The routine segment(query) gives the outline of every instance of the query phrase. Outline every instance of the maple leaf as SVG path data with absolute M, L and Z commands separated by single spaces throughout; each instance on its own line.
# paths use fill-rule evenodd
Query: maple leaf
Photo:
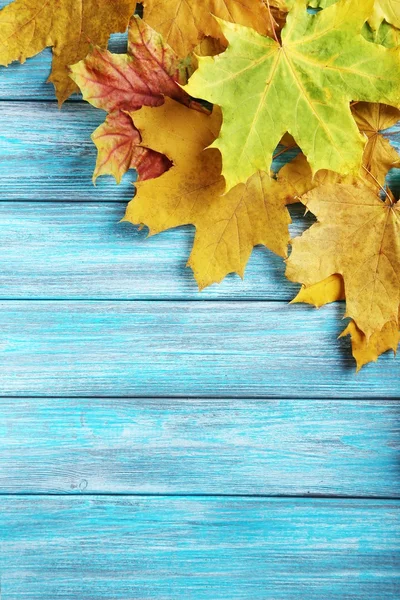
M 357 178 L 350 176 L 342 176 L 332 171 L 326 170 L 319 170 L 313 178 L 311 169 L 304 155 L 300 154 L 296 162 L 288 163 L 285 170 L 281 172 L 280 179 L 285 181 L 288 188 L 295 184 L 300 193 L 293 193 L 293 202 L 298 201 L 300 196 L 318 185 L 334 183 L 352 183 L 359 179 L 375 188 L 383 185 L 388 171 L 392 168 L 400 166 L 400 157 L 381 131 L 394 125 L 400 118 L 400 110 L 386 105 L 358 102 L 352 108 L 352 112 L 360 131 L 367 139 L 362 158 L 362 165 Z M 287 142 L 290 147 L 291 143 L 290 137 Z
M 188 55 L 197 45 L 205 35 L 225 41 L 213 16 L 251 27 L 262 34 L 271 33 L 271 19 L 263 0 L 144 0 L 144 19 L 149 25 L 162 34 L 164 39 L 175 51 L 181 57 Z
M 393 126 L 400 118 L 400 110 L 383 104 L 374 104 L 361 102 L 352 107 L 352 112 L 361 133 L 365 134 L 367 138 L 367 143 L 364 150 L 363 157 L 364 173 L 360 172 L 360 176 L 383 185 L 387 174 L 391 168 L 400 166 L 400 157 L 397 152 L 380 132 Z
M 211 117 L 189 109 L 168 99 L 162 107 L 151 109 L 144 108 L 135 114 L 135 121 L 143 138 L 143 144 L 169 156 L 173 163 L 172 168 L 157 179 L 137 183 L 137 195 L 128 206 L 125 219 L 134 224 L 146 225 L 152 235 L 170 228 L 191 224 L 195 226 L 196 231 L 193 249 L 188 262 L 201 289 L 215 282 L 220 282 L 228 273 L 235 272 L 242 276 L 247 262 L 255 245 L 263 245 L 282 256 L 286 256 L 289 237 L 288 226 L 291 220 L 286 205 L 287 188 L 264 173 L 257 173 L 245 184 L 241 184 L 224 196 L 224 181 L 221 175 L 221 156 L 217 149 L 204 150 L 217 136 L 221 122 L 220 111 L 215 108 Z
M 400 9 L 399 0 L 375 0 L 373 3 L 372 9 L 368 18 L 368 22 L 373 29 L 377 30 L 384 21 L 397 27 L 400 28 Z M 336 2 L 336 0 L 311 0 L 309 3 L 311 7 L 327 8 Z
M 345 299 L 345 294 L 343 278 L 337 274 L 333 274 L 325 279 L 309 286 L 302 285 L 302 287 L 296 296 L 291 302 L 292 304 L 299 303 L 305 303 L 313 305 L 317 308 L 319 308 L 329 303 L 331 303 Z
M 370 186 L 359 183 L 351 184 L 336 184 L 320 186 L 303 196 L 302 201 L 313 214 L 318 218 L 318 222 L 292 242 L 292 252 L 287 262 L 286 274 L 289 279 L 308 286 L 319 282 L 334 274 L 342 274 L 346 293 L 346 315 L 352 318 L 369 341 L 371 335 L 380 330 L 390 321 L 397 323 L 400 299 L 400 205 L 393 200 L 391 195 L 383 202 Z
M 363 34 L 366 39 L 374 43 L 380 44 L 388 48 L 397 48 L 400 44 L 400 30 L 386 22 L 383 22 L 376 30 L 372 29 L 366 24 L 363 30 Z
M 361 330 L 357 326 L 352 320 L 339 337 L 351 335 L 352 354 L 357 362 L 357 372 L 366 364 L 372 362 L 376 362 L 379 356 L 388 351 L 393 350 L 395 354 L 400 341 L 400 336 L 398 322 L 392 321 L 385 324 L 381 331 L 374 332 L 368 340 Z
M 171 167 L 171 162 L 163 155 L 141 146 L 141 137 L 130 116 L 121 110 L 108 115 L 103 124 L 98 127 L 91 136 L 98 150 L 98 156 L 93 178 L 94 183 L 100 175 L 113 175 L 119 184 L 123 175 L 130 169 L 136 169 L 138 175 L 141 180 L 151 179 L 159 176 Z
M 164 102 L 164 96 L 168 95 L 189 106 L 203 110 L 178 84 L 186 82 L 186 67 L 181 63 L 172 49 L 162 41 L 162 37 L 136 16 L 130 22 L 128 38 L 128 54 L 118 55 L 96 48 L 82 61 L 71 67 L 71 76 L 81 89 L 84 99 L 97 107 L 110 112 L 106 120 L 93 134 L 92 138 L 98 149 L 98 157 L 94 177 L 94 181 L 98 176 L 109 174 L 114 176 L 118 183 L 129 168 L 136 168 L 141 179 L 156 177 L 169 168 L 170 162 L 160 154 L 142 147 L 140 135 L 135 127 L 131 117 L 122 111 L 137 111 L 142 105 L 159 106 Z
M 106 47 L 110 34 L 114 32 L 125 32 L 130 16 L 135 12 L 136 1 L 129 0 L 60 0 L 15 0 L 0 11 L 0 64 L 6 65 L 16 60 L 23 62 L 49 46 L 53 46 L 53 61 L 52 72 L 49 80 L 54 84 L 58 100 L 61 105 L 78 88 L 69 77 L 68 66 L 83 58 L 88 52 L 91 44 L 96 44 L 102 47 Z
M 220 21 L 223 32 L 229 43 L 228 49 L 218 56 L 199 58 L 199 70 L 193 74 L 186 89 L 193 96 L 203 98 L 220 106 L 223 113 L 223 123 L 220 136 L 212 145 L 221 151 L 223 158 L 223 173 L 229 190 L 238 183 L 245 182 L 256 170 L 269 170 L 274 149 L 286 130 L 292 135 L 310 162 L 313 172 L 327 168 L 344 174 L 349 173 L 356 175 L 360 167 L 365 140 L 359 132 L 349 106 L 350 101 L 383 102 L 390 105 L 400 106 L 400 55 L 397 49 L 389 49 L 366 41 L 360 32 L 371 11 L 372 0 L 361 3 L 353 3 L 342 0 L 315 15 L 306 12 L 306 0 L 301 0 L 294 4 L 281 35 L 283 41 L 262 36 L 253 30 L 242 26 Z
M 370 362 L 375 362 L 381 354 L 389 350 L 396 352 L 398 346 L 400 342 L 400 337 L 399 328 L 396 322 L 390 321 L 383 326 L 382 330 L 373 333 L 368 341 L 364 333 L 359 329 L 354 321 L 351 321 L 339 337 L 351 336 L 352 353 L 356 361 L 358 371 L 365 365 Z M 343 278 L 339 275 L 335 274 L 322 281 L 307 287 L 302 285 L 302 288 L 291 303 L 297 303 L 301 302 L 311 304 L 319 308 L 323 305 L 345 299 L 345 294 Z
M 378 29 L 384 20 L 385 21 L 395 26 L 395 27 L 400 28 L 400 6 L 398 0 L 375 0 L 374 5 L 374 9 L 372 14 L 368 21 L 372 28 Z
M 139 17 L 133 17 L 130 23 L 127 54 L 114 54 L 106 50 L 96 48 L 83 60 L 71 66 L 71 77 L 77 84 L 82 92 L 83 98 L 94 106 L 110 113 L 116 110 L 125 110 L 132 111 L 145 106 L 160 106 L 164 101 L 164 96 L 167 95 L 184 104 L 192 106 L 192 98 L 178 85 L 185 81 L 179 60 L 171 48 L 165 43 L 160 35 L 149 27 Z

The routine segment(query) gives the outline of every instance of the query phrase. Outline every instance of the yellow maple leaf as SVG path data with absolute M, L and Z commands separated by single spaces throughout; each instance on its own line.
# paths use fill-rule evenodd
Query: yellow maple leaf
M 394 321 L 390 321 L 384 325 L 381 331 L 375 332 L 368 340 L 361 330 L 357 326 L 352 320 L 342 333 L 340 337 L 351 335 L 352 354 L 357 362 L 357 372 L 366 364 L 372 362 L 376 362 L 379 356 L 387 351 L 392 350 L 396 353 L 400 340 L 400 336 L 398 323 Z
M 23 62 L 49 46 L 53 46 L 53 63 L 51 75 L 49 79 L 55 86 L 56 94 L 60 104 L 79 88 L 69 77 L 68 66 L 73 64 L 84 58 L 88 52 L 91 44 L 106 47 L 110 34 L 114 32 L 122 32 L 126 30 L 130 18 L 135 11 L 136 1 L 131 0 L 60 0 L 15 0 L 0 11 L 0 65 L 6 65 L 16 60 Z
M 388 171 L 392 168 L 400 166 L 400 156 L 381 131 L 393 126 L 400 118 L 400 110 L 384 104 L 358 102 L 352 108 L 352 112 L 361 133 L 366 136 L 367 142 L 364 148 L 361 167 L 358 178 L 375 189 L 383 185 Z M 279 173 L 279 177 L 289 188 L 293 185 L 293 202 L 299 201 L 298 197 L 319 185 L 324 185 L 336 183 L 353 183 L 358 179 L 351 175 L 343 176 L 325 169 L 318 171 L 313 178 L 311 169 L 304 155 L 300 154 L 295 161 L 288 163 Z M 293 139 L 286 134 L 280 143 L 290 147 L 296 145 Z
M 319 308 L 329 303 L 331 303 L 345 299 L 345 294 L 343 278 L 340 275 L 334 274 L 323 280 L 312 285 L 308 286 L 303 285 L 298 293 L 291 303 L 305 303 L 313 305 L 317 308 Z
M 227 21 L 241 24 L 253 28 L 261 34 L 268 35 L 272 33 L 270 15 L 263 0 L 144 0 L 144 20 L 163 36 L 164 40 L 182 57 L 188 55 L 204 36 L 210 36 L 214 38 L 225 40 L 214 17 L 218 17 Z
M 351 321 L 339 337 L 351 336 L 352 353 L 357 363 L 357 371 L 370 362 L 375 362 L 381 354 L 389 350 L 396 352 L 398 346 L 400 342 L 400 337 L 399 328 L 396 322 L 390 321 L 384 325 L 381 331 L 374 332 L 368 341 L 363 332 L 359 329 L 354 321 Z M 339 275 L 335 274 L 322 281 L 310 286 L 303 286 L 297 295 L 292 301 L 292 303 L 299 303 L 301 302 L 311 304 L 319 308 L 323 305 L 345 299 L 345 294 L 343 278 Z
M 369 23 L 373 29 L 378 29 L 382 22 L 385 21 L 393 25 L 398 28 L 400 28 L 400 6 L 398 0 L 375 0 L 374 5 L 374 9 L 372 15 L 369 19 Z
M 142 136 L 142 144 L 168 156 L 173 163 L 172 168 L 160 177 L 149 181 L 138 182 L 136 196 L 127 207 L 125 220 L 148 227 L 151 235 L 178 226 L 192 224 L 196 229 L 194 244 L 188 264 L 192 269 L 201 289 L 215 282 L 219 282 L 229 273 L 235 272 L 243 276 L 246 264 L 255 245 L 263 245 L 282 256 L 286 256 L 289 237 L 288 226 L 291 221 L 286 205 L 287 188 L 265 173 L 257 173 L 245 184 L 240 184 L 224 196 L 224 182 L 221 172 L 221 155 L 217 149 L 203 150 L 217 137 L 221 123 L 221 113 L 216 107 L 210 116 L 194 111 L 167 98 L 163 106 L 156 108 L 143 108 L 135 113 L 135 123 Z
M 380 331 L 390 320 L 397 323 L 400 299 L 400 204 L 395 203 L 390 193 L 384 202 L 371 187 L 358 183 L 351 184 L 336 184 L 319 186 L 305 195 L 301 200 L 312 213 L 317 216 L 319 222 L 293 241 L 293 250 L 287 262 L 287 278 L 307 286 L 315 284 L 332 275 L 339 274 L 343 276 L 346 293 L 346 315 L 353 319 L 368 341 L 375 332 Z
M 400 110 L 384 104 L 380 104 L 360 102 L 352 106 L 352 112 L 360 131 L 367 137 L 367 143 L 364 149 L 363 156 L 363 160 L 364 172 L 359 173 L 361 177 L 368 179 L 372 182 L 376 181 L 381 185 L 383 185 L 388 171 L 392 168 L 400 166 L 400 157 L 396 150 L 392 147 L 387 138 L 383 136 L 380 132 L 393 126 L 400 118 Z

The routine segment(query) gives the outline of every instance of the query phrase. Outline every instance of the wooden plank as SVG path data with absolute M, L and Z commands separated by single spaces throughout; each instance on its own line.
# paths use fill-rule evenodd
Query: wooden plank
M 399 597 L 400 581 L 399 501 L 343 501 L 302 499 L 280 500 L 275 499 L 155 498 L 96 498 L 46 497 L 38 498 L 2 497 L 0 501 L 0 523 L 2 592 L 6 600 L 53 600 L 57 598 L 72 600 L 118 599 L 209 600 L 320 600 L 324 598 L 362 600 L 394 600 Z
M 400 401 L 334 401 L 286 400 L 264 401 L 225 399 L 63 399 L 57 398 L 14 399 L 0 398 L 0 493 L 31 493 L 112 494 L 143 493 L 179 494 L 308 495 L 374 497 L 400 497 L 399 465 Z
M 0 298 L 46 298 L 167 299 L 181 299 L 204 300 L 208 298 L 283 300 L 288 301 L 293 298 L 299 286 L 289 283 L 284 276 L 285 265 L 281 258 L 261 247 L 255 250 L 249 264 L 244 282 L 237 276 L 230 276 L 220 285 L 214 285 L 200 294 L 191 270 L 185 268 L 193 238 L 193 228 L 189 227 L 177 229 L 146 239 L 146 231 L 140 232 L 129 223 L 120 223 L 126 205 L 114 203 L 57 203 L 1 202 L 0 207 L 0 252 L 2 263 L 0 275 Z M 302 219 L 303 207 L 296 205 L 291 235 L 298 235 L 311 219 Z
M 90 138 L 91 133 L 104 119 L 104 112 L 82 103 L 69 103 L 60 111 L 55 103 L 23 102 L 5 102 L 1 104 L 0 119 L 0 175 L 2 200 L 61 201 L 128 201 L 132 198 L 134 191 L 131 183 L 134 179 L 133 171 L 126 175 L 124 183 L 118 186 L 112 177 L 101 177 L 96 188 L 92 183 L 92 175 L 96 160 L 96 149 Z
M 60 111 L 56 104 L 47 102 L 2 102 L 0 116 L 0 175 L 2 200 L 56 201 L 101 202 L 107 201 L 128 202 L 133 196 L 134 190 L 131 184 L 136 178 L 133 170 L 126 174 L 122 184 L 118 186 L 111 176 L 98 178 L 96 188 L 92 183 L 92 176 L 96 161 L 97 150 L 89 137 L 97 126 L 104 121 L 105 113 L 85 103 L 68 103 Z M 277 161 L 277 165 L 286 160 L 287 155 L 283 155 Z
M 0 347 L 2 351 L 0 366 L 0 395 L 5 396 L 112 396 L 161 397 L 181 396 L 204 397 L 305 397 L 392 398 L 400 396 L 399 362 L 388 354 L 356 375 L 348 339 L 336 340 L 345 323 L 339 322 L 344 308 L 334 305 L 321 310 L 270 302 L 111 302 L 15 301 L 0 303 Z
M 131 184 L 135 181 L 135 172 L 130 170 L 119 187 L 111 176 L 98 178 L 96 188 L 92 183 L 92 176 L 96 161 L 96 149 L 90 138 L 91 134 L 104 119 L 104 112 L 96 109 L 86 103 L 67 103 L 60 112 L 55 103 L 43 102 L 2 102 L 0 116 L 0 179 L 2 187 L 1 200 L 89 202 L 127 202 L 133 197 L 134 191 Z M 396 189 L 400 186 L 400 169 L 395 169 L 391 176 L 391 183 Z M 400 134 L 397 128 L 392 128 L 391 141 L 399 147 Z M 287 159 L 287 155 L 282 155 L 276 163 L 276 169 Z

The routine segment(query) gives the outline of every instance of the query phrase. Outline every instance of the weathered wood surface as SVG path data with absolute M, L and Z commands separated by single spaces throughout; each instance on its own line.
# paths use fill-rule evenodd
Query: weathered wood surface
M 119 223 L 125 212 L 125 205 L 116 203 L 66 203 L 0 202 L 0 253 L 2 264 L 0 271 L 0 298 L 60 298 L 153 299 L 177 299 L 181 300 L 230 299 L 291 300 L 300 286 L 289 283 L 284 276 L 285 265 L 282 259 L 264 248 L 255 249 L 242 282 L 238 276 L 230 276 L 221 285 L 214 285 L 200 293 L 191 270 L 185 267 L 191 248 L 194 232 L 190 227 L 173 230 L 148 238 L 145 231 L 140 231 L 128 223 Z M 296 216 L 292 229 L 292 235 L 298 234 L 304 226 L 303 209 L 299 204 L 292 208 Z
M 302 495 L 390 497 L 400 497 L 399 465 L 400 461 L 400 401 L 340 401 L 283 400 L 265 401 L 222 399 L 122 399 L 0 398 L 0 489 L 2 493 L 140 494 L 147 493 L 161 494 L 280 495 Z
M 44 83 L 50 71 L 50 49 L 27 62 L 0 69 L 0 299 L 0 488 L 0 587 L 3 600 L 140 600 L 304 600 L 394 600 L 400 596 L 399 537 L 399 476 L 399 364 L 388 354 L 356 375 L 347 340 L 335 340 L 342 329 L 343 305 L 320 310 L 286 305 L 296 288 L 283 279 L 283 261 L 262 249 L 255 250 L 243 283 L 235 276 L 199 295 L 189 269 L 184 268 L 193 234 L 189 227 L 149 239 L 129 225 L 118 223 L 133 192 L 133 172 L 118 187 L 112 178 L 100 178 L 96 188 L 90 183 L 97 152 L 89 136 L 105 116 L 74 97 L 59 112 L 52 85 Z M 123 53 L 126 36 L 116 35 L 111 42 L 112 50 Z M 296 235 L 305 224 L 297 207 L 292 234 Z M 391 139 L 398 146 L 398 128 L 392 128 Z M 398 171 L 391 179 L 399 188 Z M 292 497 L 322 495 L 323 499 Z
M 90 137 L 96 127 L 104 121 L 105 113 L 85 103 L 66 103 L 60 112 L 56 104 L 48 102 L 2 102 L 0 113 L 0 162 L 1 200 L 11 200 L 85 202 L 91 201 L 98 202 L 110 201 L 126 203 L 134 196 L 134 189 L 132 184 L 135 180 L 135 174 L 133 170 L 126 174 L 122 183 L 118 186 L 113 178 L 108 176 L 98 178 L 96 188 L 92 183 L 92 176 L 96 161 L 97 151 Z M 283 163 L 283 155 L 276 162 L 276 168 Z
M 304 397 L 391 398 L 400 396 L 399 364 L 390 354 L 356 374 L 347 339 L 336 340 L 342 328 L 343 306 L 332 305 L 320 310 L 270 302 L 132 302 L 2 301 L 0 305 L 0 346 L 3 352 L 0 367 L 0 394 L 6 396 L 109 396 L 274 397 Z
M 7 600 L 44 600 L 153 599 L 174 600 L 186 599 L 201 600 L 319 600 L 327 598 L 334 600 L 398 600 L 399 593 L 400 551 L 399 531 L 400 519 L 399 502 L 362 501 L 350 500 L 207 498 L 70 498 L 26 498 L 4 497 L 0 499 L 0 525 L 2 581 L 2 595 Z

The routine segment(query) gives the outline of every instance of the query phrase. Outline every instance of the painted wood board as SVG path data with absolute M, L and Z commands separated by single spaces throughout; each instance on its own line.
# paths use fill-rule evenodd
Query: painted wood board
M 105 113 L 85 103 L 67 103 L 60 112 L 56 104 L 47 102 L 1 102 L 0 121 L 0 180 L 2 184 L 1 200 L 101 202 L 106 201 L 128 202 L 134 195 L 133 183 L 136 177 L 134 170 L 127 173 L 119 187 L 111 176 L 99 177 L 95 188 L 92 182 L 92 177 L 96 162 L 97 150 L 90 137 L 94 130 L 104 121 Z M 276 160 L 275 168 L 279 168 L 287 158 L 286 154 Z
M 284 277 L 285 266 L 282 259 L 261 246 L 254 250 L 243 281 L 237 276 L 229 276 L 221 285 L 213 285 L 200 294 L 191 270 L 186 265 L 195 233 L 192 227 L 178 228 L 147 239 L 147 233 L 127 223 L 119 223 L 125 212 L 125 205 L 118 203 L 68 203 L 0 202 L 0 252 L 2 265 L 0 271 L 0 297 L 4 298 L 119 299 L 189 299 L 193 300 L 218 299 L 234 299 L 291 300 L 299 288 Z M 299 204 L 292 207 L 295 218 L 291 231 L 293 236 L 299 234 L 311 219 L 302 219 L 303 209 Z
M 202 302 L 16 301 L 12 302 L 2 301 L 0 305 L 0 394 L 6 396 L 167 396 L 215 397 L 394 398 L 400 395 L 399 364 L 390 354 L 356 374 L 347 339 L 336 340 L 343 327 L 343 306 L 332 305 L 320 310 L 271 302 Z
M 0 560 L 2 572 L 2 594 L 5 600 L 55 600 L 109 600 L 176 600 L 189 598 L 193 600 L 320 600 L 326 598 L 334 600 L 396 600 L 399 596 L 400 574 L 399 501 L 316 500 L 311 499 L 177 498 L 73 498 L 72 497 L 30 498 L 0 497 L 0 538 L 3 551 Z
M 258 400 L 212 399 L 122 399 L 0 398 L 0 492 L 14 494 L 191 494 L 250 495 L 400 497 L 399 463 L 400 459 L 400 401 Z

